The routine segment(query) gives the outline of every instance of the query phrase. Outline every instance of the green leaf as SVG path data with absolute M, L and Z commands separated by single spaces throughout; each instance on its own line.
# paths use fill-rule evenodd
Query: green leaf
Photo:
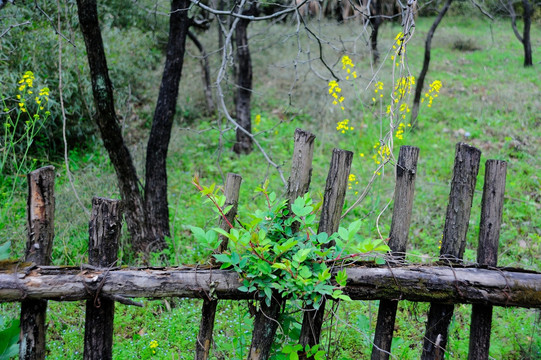
M 0 330 L 0 359 L 9 359 L 12 357 L 17 355 L 19 351 L 19 347 L 17 343 L 19 339 L 19 334 L 20 330 L 19 325 L 19 319 L 13 319 L 7 328 Z
M 361 227 L 362 223 L 362 219 L 360 219 L 358 220 L 353 222 L 349 225 L 348 230 L 348 240 L 352 239 L 355 234 L 358 233 Z
M 234 252 L 231 254 L 230 261 L 233 265 L 235 265 L 239 264 L 240 260 L 240 257 L 238 253 Z
M 227 254 L 216 254 L 212 256 L 214 256 L 218 262 L 223 263 L 231 263 L 231 256 Z
M 346 286 L 347 278 L 347 274 L 345 269 L 338 272 L 335 277 L 336 282 L 341 286 L 344 287 Z
M 230 233 L 220 228 L 213 228 L 212 230 L 228 238 L 230 238 Z
M 298 216 L 304 217 L 305 216 L 311 213 L 313 209 L 313 207 L 309 206 L 305 206 L 305 201 L 302 197 L 298 197 L 291 206 L 291 208 L 292 212 Z
M 266 275 L 271 273 L 272 271 L 271 265 L 270 264 L 266 262 L 261 261 L 257 263 L 257 267 L 262 273 Z
M 328 234 L 326 232 L 322 232 L 317 235 L 317 241 L 321 244 L 327 244 L 330 240 Z
M 272 299 L 272 289 L 270 287 L 266 287 L 264 288 L 263 289 L 265 294 L 268 299 Z
M 310 225 L 314 224 L 316 217 L 316 215 L 314 214 L 309 214 L 311 215 L 306 216 L 305 221 L 306 225 Z
M 298 352 L 294 351 L 296 352 L 291 352 L 289 358 L 291 360 L 299 360 Z
M 330 269 L 328 268 L 326 268 L 323 272 L 318 274 L 318 279 L 319 281 L 323 282 L 331 278 Z
M 340 227 L 338 231 L 338 235 L 345 241 L 347 242 L 349 239 L 349 233 L 345 228 L 341 227 Z
M 309 254 L 310 254 L 311 250 L 310 248 L 304 248 L 306 249 L 301 249 L 293 256 L 293 260 L 298 261 L 296 262 L 300 263 L 304 262 Z
M 281 263 L 275 263 L 270 267 L 284 270 L 288 269 L 287 268 L 287 266 L 285 264 Z
M 306 279 L 312 276 L 312 273 L 308 266 L 302 266 L 299 272 L 298 273 L 300 276 Z
M 283 244 L 284 245 L 279 245 L 277 246 L 281 254 L 289 250 L 295 246 L 296 244 L 297 246 L 298 241 L 294 239 L 290 239 Z

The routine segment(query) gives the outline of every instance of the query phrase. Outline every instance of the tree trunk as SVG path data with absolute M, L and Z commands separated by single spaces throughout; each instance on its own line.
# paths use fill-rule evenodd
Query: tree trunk
M 185 50 L 185 44 L 189 26 L 188 15 L 189 0 L 172 0 L 171 7 L 169 38 L 166 59 L 159 93 L 150 134 L 147 146 L 145 190 L 145 207 L 152 236 L 152 242 L 145 244 L 151 250 L 163 250 L 166 246 L 164 236 L 170 236 L 168 203 L 167 196 L 167 182 L 166 161 L 168 148 L 177 100 Z
M 201 54 L 201 58 L 200 63 L 202 71 L 202 76 L 205 96 L 207 104 L 207 108 L 208 114 L 212 114 L 216 111 L 211 88 L 210 71 L 210 67 L 207 53 L 202 43 L 198 39 L 194 33 L 188 30 L 188 36 L 199 50 Z
M 524 67 L 533 66 L 532 52 L 531 45 L 530 35 L 531 23 L 531 17 L 533 13 L 533 8 L 531 3 L 527 0 L 522 0 L 523 8 L 523 19 L 524 23 L 523 34 L 521 35 L 517 28 L 516 19 L 516 13 L 514 7 L 513 0 L 509 0 L 507 4 L 507 10 L 511 17 L 511 25 L 514 33 L 517 38 L 523 45 L 525 56 L 524 63 Z
M 95 120 L 97 124 L 107 152 L 115 170 L 124 208 L 126 222 L 132 239 L 133 246 L 136 251 L 145 251 L 148 238 L 148 234 L 143 204 L 143 200 L 135 167 L 129 151 L 124 142 L 120 127 L 118 123 L 114 106 L 114 101 L 112 85 L 109 77 L 107 64 L 98 18 L 96 0 L 77 0 L 79 21 L 86 47 L 92 83 L 92 87 L 96 109 Z
M 522 41 L 524 49 L 525 54 L 524 65 L 526 67 L 533 66 L 532 51 L 530 36 L 531 22 L 531 18 L 533 14 L 533 8 L 531 3 L 527 0 L 522 0 L 523 8 L 523 19 L 524 23 L 523 36 L 523 41 Z
M 379 59 L 379 52 L 377 48 L 377 42 L 379 27 L 383 21 L 382 16 L 382 7 L 381 0 L 375 0 L 373 7 L 374 13 L 371 13 L 370 19 L 370 23 L 372 27 L 372 30 L 370 38 L 371 43 L 371 47 L 373 59 L 374 64 L 378 63 Z
M 236 29 L 236 44 L 238 68 L 237 75 L 237 90 L 235 102 L 236 106 L 236 118 L 237 122 L 241 128 L 237 128 L 236 133 L 236 142 L 233 148 L 234 152 L 238 154 L 249 154 L 253 149 L 253 142 L 251 136 L 251 103 L 252 81 L 252 63 L 248 44 L 247 27 L 251 21 L 244 19 L 240 19 L 237 24 Z M 257 10 L 255 1 L 247 11 L 243 11 L 243 15 L 255 15 Z
M 167 187 L 166 158 L 182 69 L 188 25 L 187 11 L 189 0 L 174 0 L 171 5 L 170 30 L 165 66 L 154 118 L 147 148 L 145 192 L 141 191 L 135 167 L 128 149 L 124 142 L 115 112 L 112 84 L 109 75 L 97 13 L 96 0 L 77 0 L 78 12 L 81 29 L 85 42 L 91 74 L 93 93 L 97 111 L 96 118 L 100 133 L 116 173 L 127 224 L 134 250 L 146 254 L 155 250 L 161 250 L 166 247 L 164 236 L 169 236 L 169 215 L 167 199 Z
M 446 2 L 440 11 L 437 17 L 429 30 L 425 43 L 425 51 L 424 58 L 423 67 L 419 76 L 417 82 L 413 104 L 411 114 L 411 118 L 410 122 L 415 126 L 415 122 L 417 119 L 424 82 L 429 66 L 431 54 L 431 43 L 432 39 L 437 27 L 448 10 L 453 0 L 447 0 Z

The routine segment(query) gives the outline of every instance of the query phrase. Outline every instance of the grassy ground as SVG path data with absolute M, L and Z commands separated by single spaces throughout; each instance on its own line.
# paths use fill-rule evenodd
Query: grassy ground
M 494 158 L 508 161 L 505 203 L 499 253 L 499 264 L 541 271 L 541 195 L 540 191 L 541 107 L 539 65 L 529 69 L 522 68 L 522 48 L 512 33 L 509 22 L 490 22 L 482 18 L 446 18 L 438 29 L 433 42 L 432 60 L 427 82 L 442 80 L 443 87 L 432 108 L 423 107 L 414 131 L 407 129 L 403 140 L 395 139 L 395 155 L 402 144 L 418 146 L 420 150 L 413 217 L 408 251 L 411 262 L 429 262 L 439 255 L 438 244 L 442 232 L 456 143 L 464 140 L 483 151 L 464 259 L 475 262 L 481 194 L 485 160 Z M 322 193 L 332 148 L 337 147 L 355 151 L 352 173 L 356 176 L 347 195 L 346 206 L 353 203 L 368 183 L 376 166 L 372 158 L 374 144 L 388 125 L 381 115 L 383 108 L 372 105 L 373 81 L 383 81 L 386 100 L 392 83 L 392 64 L 387 56 L 380 70 L 372 64 L 365 46 L 368 34 L 359 35 L 360 25 L 311 22 L 314 33 L 321 37 L 323 57 L 336 74 L 344 76 L 339 58 L 347 53 L 356 65 L 357 81 L 340 81 L 346 101 L 344 112 L 332 105 L 328 92 L 329 74 L 318 60 L 319 48 L 312 35 L 294 33 L 291 24 L 277 24 L 270 28 L 263 24 L 252 24 L 250 43 L 254 60 L 254 126 L 257 138 L 276 163 L 281 165 L 287 179 L 295 127 L 302 127 L 316 134 L 312 191 L 317 198 Z M 189 56 L 183 76 L 178 120 L 173 131 L 168 162 L 172 230 L 170 263 L 202 263 L 204 250 L 194 242 L 187 229 L 188 225 L 213 225 L 212 213 L 189 182 L 193 174 L 198 173 L 203 183 L 222 182 L 223 174 L 232 171 L 244 177 L 241 196 L 242 214 L 254 210 L 260 199 L 253 196 L 253 189 L 268 178 L 273 189 L 281 193 L 283 186 L 277 173 L 258 151 L 240 159 L 230 152 L 235 134 L 225 123 L 204 116 L 202 95 L 196 85 L 200 83 L 197 59 Z M 116 306 L 114 351 L 116 359 L 192 359 L 198 329 L 200 301 L 169 299 L 165 301 L 144 301 L 145 309 Z M 356 302 L 341 305 L 325 332 L 331 359 L 368 359 L 377 313 L 377 302 Z M 537 310 L 495 308 L 490 356 L 495 359 L 535 359 L 541 357 L 540 314 Z M 79 264 L 87 259 L 87 218 L 74 197 L 61 164 L 56 164 L 59 174 L 56 189 L 56 233 L 53 261 L 57 264 Z M 81 359 L 82 353 L 83 303 L 51 303 L 48 322 L 49 359 Z M 71 158 L 77 191 L 87 207 L 93 195 L 117 197 L 114 174 L 102 149 L 98 146 L 90 152 L 71 152 Z M 244 303 L 222 302 L 218 316 L 213 359 L 241 359 L 245 357 L 252 323 Z M 345 222 L 364 217 L 363 236 L 378 237 L 378 230 L 386 237 L 389 230 L 391 209 L 383 211 L 392 197 L 394 175 L 390 163 L 373 184 L 365 200 L 346 217 Z M 428 305 L 401 301 L 392 352 L 398 359 L 419 357 Z M 4 218 L 1 239 L 13 240 L 13 256 L 20 258 L 24 244 L 24 192 L 22 188 Z M 452 322 L 448 359 L 465 359 L 467 354 L 470 306 L 459 305 Z M 433 19 L 420 18 L 408 49 L 408 66 L 414 76 L 420 72 L 424 38 Z M 380 46 L 383 59 L 400 29 L 395 23 L 382 27 Z M 131 144 L 137 164 L 143 164 L 144 135 L 134 136 Z M 534 59 L 541 57 L 541 28 L 535 25 L 532 29 Z M 127 130 L 140 134 L 150 110 L 141 107 L 140 123 Z M 338 123 L 347 117 L 354 129 L 343 134 L 335 130 Z M 159 76 L 155 73 L 146 90 L 149 98 L 157 91 Z M 16 305 L 1 305 L 7 314 L 16 316 L 18 309 Z M 202 38 L 209 51 L 214 40 L 214 32 Z M 129 254 L 121 253 L 123 264 L 134 263 Z M 152 340 L 158 341 L 158 348 L 149 348 Z M 189 44 L 190 54 L 197 54 L 196 49 Z M 228 82 L 225 87 L 226 94 L 232 90 Z M 212 59 L 216 70 L 216 54 Z

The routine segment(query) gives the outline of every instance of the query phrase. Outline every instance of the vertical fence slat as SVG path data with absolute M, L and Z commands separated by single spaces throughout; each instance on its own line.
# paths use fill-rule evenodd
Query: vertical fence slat
M 216 312 L 218 301 L 210 298 L 204 300 L 201 313 L 200 327 L 196 345 L 196 360 L 208 360 L 210 348 L 212 342 L 212 338 Z M 242 178 L 239 174 L 228 173 L 225 186 L 224 192 L 226 199 L 224 208 L 232 206 L 225 216 L 230 223 L 233 223 L 237 213 L 239 194 Z M 221 243 L 216 253 L 221 253 L 227 248 L 228 238 L 220 234 Z M 230 230 L 229 226 L 224 218 L 220 218 L 219 224 L 220 228 L 226 231 Z M 215 258 L 211 257 L 210 261 L 214 266 L 215 262 Z
M 479 167 L 481 152 L 474 147 L 463 143 L 457 143 L 456 148 L 455 160 L 446 217 L 440 254 L 440 259 L 449 262 L 460 262 L 464 253 L 466 242 L 466 237 L 477 176 Z M 448 327 L 454 311 L 454 305 L 431 303 L 427 323 L 421 360 L 443 359 L 448 339 Z
M 54 211 L 55 207 L 54 190 L 54 182 L 55 172 L 53 166 L 47 166 L 31 172 L 27 177 L 28 181 L 27 220 L 28 234 L 25 257 L 26 261 L 41 265 L 49 265 L 54 237 Z M 20 359 L 45 359 L 45 324 L 47 305 L 47 300 L 26 300 L 21 302 L 20 337 Z
M 296 129 L 294 137 L 295 141 L 291 172 L 288 182 L 287 197 L 290 201 L 294 201 L 298 197 L 304 195 L 308 190 L 311 179 L 313 152 L 315 135 L 300 129 Z M 283 300 L 277 292 L 273 292 L 273 298 L 269 307 L 264 301 L 260 301 L 260 308 L 255 317 L 251 344 L 248 359 L 253 360 L 268 359 L 271 347 L 278 325 L 280 310 L 283 304 Z
M 330 235 L 338 230 L 345 199 L 345 195 L 353 157 L 353 153 L 349 151 L 338 149 L 334 149 L 326 183 L 321 215 L 318 229 L 318 233 L 325 232 Z M 311 347 L 319 343 L 325 308 L 325 301 L 323 300 L 318 310 L 312 309 L 304 309 L 304 313 L 299 342 L 304 346 L 308 345 Z
M 390 262 L 403 260 L 405 256 L 411 219 L 414 195 L 415 181 L 417 169 L 417 161 L 419 153 L 419 148 L 410 146 L 401 146 L 396 169 L 396 180 L 393 205 L 393 211 L 389 241 L 389 245 L 392 251 Z M 379 305 L 378 316 L 373 345 L 371 359 L 374 360 L 387 360 L 390 353 L 398 302 L 394 300 L 381 300 Z
M 495 160 L 487 160 L 485 170 L 485 179 L 483 193 L 480 224 L 479 243 L 477 255 L 477 263 L 480 265 L 491 266 L 497 266 L 498 247 L 502 216 L 506 177 L 506 162 Z M 489 358 L 490 337 L 491 333 L 492 313 L 492 306 L 488 305 L 476 305 L 472 306 L 472 311 L 470 327 L 470 337 L 468 358 L 471 360 L 483 360 Z
M 113 267 L 117 260 L 119 241 L 121 230 L 121 214 L 120 201 L 102 198 L 94 197 L 92 201 L 92 214 L 89 226 L 89 264 L 103 269 L 102 276 L 107 277 L 107 268 Z M 83 359 L 102 360 L 112 359 L 113 322 L 114 318 L 114 301 L 100 296 L 98 287 L 94 299 L 86 300 L 86 311 Z

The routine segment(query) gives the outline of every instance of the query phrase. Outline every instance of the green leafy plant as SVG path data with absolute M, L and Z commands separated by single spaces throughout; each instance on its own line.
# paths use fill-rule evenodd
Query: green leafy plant
M 270 305 L 273 292 L 277 291 L 282 297 L 306 306 L 319 307 L 323 298 L 331 298 L 337 300 L 351 300 L 341 289 L 346 286 L 347 276 L 345 269 L 337 271 L 332 282 L 333 268 L 344 266 L 346 262 L 368 253 L 389 251 L 389 247 L 380 240 L 361 239 L 357 234 L 361 226 L 361 219 L 351 223 L 348 228 L 340 228 L 336 234 L 317 233 L 313 230 L 317 224 L 314 204 L 309 194 L 300 197 L 290 204 L 285 200 L 279 200 L 274 192 L 269 192 L 265 186 L 255 189 L 263 194 L 266 200 L 266 208 L 257 210 L 248 216 L 249 220 L 244 222 L 237 218 L 238 226 L 229 223 L 229 232 L 219 228 L 213 228 L 209 232 L 192 226 L 192 232 L 197 240 L 214 249 L 219 246 L 218 233 L 229 239 L 227 251 L 213 255 L 220 264 L 222 269 L 231 268 L 237 272 L 242 280 L 240 291 L 249 292 L 257 291 L 260 298 Z M 224 212 L 219 205 L 224 203 L 217 195 L 218 191 L 214 185 L 207 187 L 200 186 L 198 178 L 194 178 L 193 182 L 198 188 L 215 206 L 222 216 Z

